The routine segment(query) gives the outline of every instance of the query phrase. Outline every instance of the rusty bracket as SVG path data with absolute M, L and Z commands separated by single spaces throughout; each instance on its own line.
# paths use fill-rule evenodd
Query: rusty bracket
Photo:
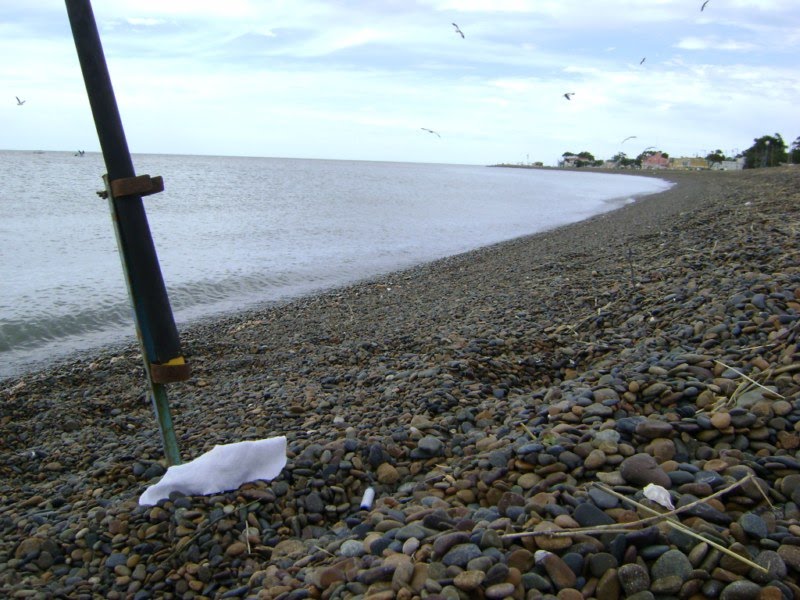
M 151 378 L 154 383 L 165 384 L 188 380 L 191 375 L 191 369 L 181 356 L 162 364 L 150 363 L 149 368 Z
M 119 198 L 125 196 L 145 196 L 150 195 L 164 191 L 164 184 L 162 176 L 158 176 L 152 177 L 148 175 L 141 175 L 133 177 L 117 179 L 110 182 L 110 188 L 114 198 Z M 108 190 L 97 191 L 98 196 L 102 198 L 108 198 Z

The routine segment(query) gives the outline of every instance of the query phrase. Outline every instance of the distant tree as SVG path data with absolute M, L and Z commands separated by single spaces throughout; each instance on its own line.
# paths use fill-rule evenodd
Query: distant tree
M 790 157 L 791 163 L 796 164 L 800 164 L 800 135 L 792 144 L 790 153 Z
M 665 159 L 669 158 L 668 153 L 659 150 L 653 149 L 647 149 L 638 155 L 635 161 L 637 165 L 641 167 L 642 163 L 649 157 L 654 155 L 659 154 Z
M 713 152 L 708 154 L 705 158 L 708 161 L 712 163 L 720 163 L 727 159 L 722 151 L 723 150 L 718 149 Z
M 611 161 L 615 163 L 618 167 L 631 168 L 638 165 L 636 159 L 628 158 L 624 152 L 619 152 L 612 157 Z
M 771 136 L 767 135 L 754 139 L 754 144 L 743 153 L 745 158 L 745 168 L 760 168 L 777 166 L 781 163 L 787 161 L 788 157 L 786 149 L 786 144 L 778 132 Z
M 582 151 L 577 154 L 579 160 L 575 162 L 577 167 L 585 167 L 594 165 L 595 161 L 593 154 L 587 151 Z

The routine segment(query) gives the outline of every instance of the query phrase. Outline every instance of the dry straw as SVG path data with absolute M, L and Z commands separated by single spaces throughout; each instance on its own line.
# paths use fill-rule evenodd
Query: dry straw
M 753 473 L 710 495 L 665 513 L 661 513 L 613 490 L 599 483 L 592 484 L 600 489 L 653 515 L 650 517 L 631 522 L 552 531 L 529 531 L 503 535 L 501 538 L 507 540 L 529 537 L 545 536 L 552 537 L 572 537 L 578 535 L 589 535 L 609 533 L 628 533 L 631 528 L 639 527 L 658 522 L 664 522 L 671 527 L 708 544 L 728 555 L 747 564 L 752 567 L 768 574 L 767 569 L 719 544 L 695 532 L 671 517 L 724 494 L 736 488 L 753 479 Z

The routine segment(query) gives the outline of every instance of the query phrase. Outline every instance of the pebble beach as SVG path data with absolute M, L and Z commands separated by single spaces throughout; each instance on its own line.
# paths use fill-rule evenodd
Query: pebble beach
M 173 496 L 151 507 L 137 504 L 142 491 L 162 478 L 166 465 L 137 347 L 111 348 L 0 383 L 0 598 L 185 598 L 332 599 L 669 599 L 780 600 L 800 597 L 800 169 L 789 167 L 738 172 L 659 172 L 673 187 L 592 219 L 286 303 L 181 328 L 181 340 L 193 377 L 167 388 L 180 449 L 185 462 L 220 444 L 286 435 L 288 463 L 276 480 L 252 482 L 216 496 Z M 644 495 L 649 484 L 667 491 L 667 506 Z M 360 507 L 366 489 L 375 490 L 374 503 Z

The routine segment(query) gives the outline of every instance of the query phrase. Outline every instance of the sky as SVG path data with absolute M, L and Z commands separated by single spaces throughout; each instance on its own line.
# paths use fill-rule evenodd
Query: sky
M 525 163 L 539 161 L 552 166 L 563 153 L 587 151 L 604 160 L 621 151 L 633 157 L 648 147 L 677 156 L 702 156 L 719 148 L 729 155 L 752 146 L 754 138 L 779 133 L 789 145 L 800 135 L 800 0 L 709 0 L 701 11 L 702 0 L 124 0 L 94 0 L 93 9 L 131 153 L 194 154 L 469 164 Z M 0 0 L 0 150 L 100 150 L 63 0 Z

